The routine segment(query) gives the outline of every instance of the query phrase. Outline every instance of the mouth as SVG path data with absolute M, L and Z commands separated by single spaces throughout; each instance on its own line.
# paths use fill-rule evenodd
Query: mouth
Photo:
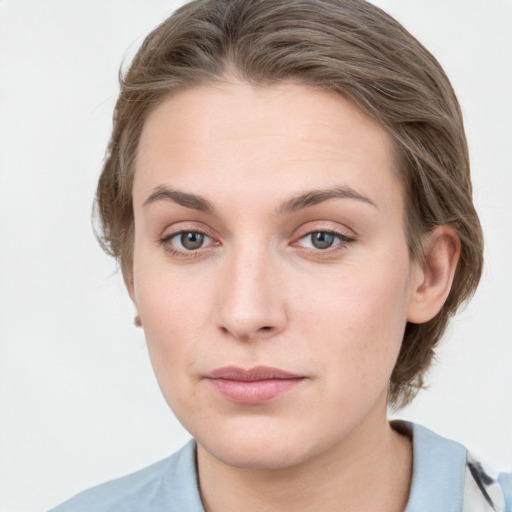
M 245 369 L 232 366 L 227 366 L 213 371 L 205 376 L 206 379 L 215 392 L 231 402 L 248 405 L 256 405 L 265 403 L 275 399 L 284 394 L 290 391 L 306 379 L 305 376 L 298 375 L 276 368 L 261 366 L 250 369 Z

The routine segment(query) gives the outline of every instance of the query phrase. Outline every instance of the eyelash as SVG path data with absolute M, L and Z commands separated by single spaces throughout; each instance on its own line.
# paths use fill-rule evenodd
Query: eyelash
M 313 254 L 325 255 L 339 252 L 346 249 L 348 245 L 355 242 L 356 238 L 348 235 L 337 230 L 329 229 L 316 229 L 306 232 L 290 245 L 293 246 L 305 238 L 310 237 L 315 233 L 319 233 L 331 235 L 338 239 L 338 243 L 334 243 L 333 246 L 323 249 L 307 247 L 302 248 Z M 191 258 L 200 256 L 201 251 L 207 247 L 202 247 L 192 250 L 187 250 L 177 249 L 170 244 L 171 240 L 181 235 L 188 233 L 198 234 L 213 240 L 213 238 L 206 232 L 196 228 L 192 229 L 182 229 L 169 234 L 157 241 L 170 255 L 183 258 Z M 214 245 L 220 245 L 217 243 Z

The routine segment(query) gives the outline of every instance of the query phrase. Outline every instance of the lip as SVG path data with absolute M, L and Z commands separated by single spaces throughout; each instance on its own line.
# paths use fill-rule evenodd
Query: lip
M 254 405 L 266 403 L 290 391 L 295 387 L 306 379 L 306 377 L 292 373 L 276 368 L 264 366 L 260 366 L 249 369 L 245 369 L 234 366 L 227 366 L 215 370 L 206 375 L 205 378 L 213 389 L 223 397 L 232 402 L 248 405 Z

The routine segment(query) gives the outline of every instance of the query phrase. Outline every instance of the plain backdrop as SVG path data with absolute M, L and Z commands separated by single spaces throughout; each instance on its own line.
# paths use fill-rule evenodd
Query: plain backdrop
M 135 470 L 172 453 L 189 438 L 162 400 L 150 367 L 142 332 L 133 326 L 133 311 L 114 262 L 102 253 L 93 236 L 90 219 L 91 204 L 110 129 L 112 112 L 118 90 L 117 73 L 122 59 L 128 61 L 146 34 L 181 2 L 157 0 L 0 0 L 0 512 L 35 512 L 47 509 L 82 489 Z M 402 23 L 437 56 L 451 78 L 463 108 L 472 159 L 475 200 L 486 233 L 486 268 L 480 288 L 470 306 L 455 319 L 439 351 L 438 362 L 429 375 L 429 390 L 421 392 L 414 404 L 396 415 L 422 423 L 441 434 L 459 440 L 497 468 L 512 470 L 512 296 L 512 149 L 512 2 L 505 0 L 375 0 Z

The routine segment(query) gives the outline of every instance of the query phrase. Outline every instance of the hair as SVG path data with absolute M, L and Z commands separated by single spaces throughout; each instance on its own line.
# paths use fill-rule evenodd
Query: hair
M 138 144 L 146 117 L 164 98 L 190 87 L 211 83 L 231 77 L 250 84 L 270 85 L 288 81 L 339 93 L 385 128 L 394 143 L 398 175 L 403 185 L 405 201 L 404 223 L 411 258 L 423 259 L 422 241 L 438 225 L 448 225 L 457 233 L 461 246 L 460 257 L 449 296 L 439 313 L 427 323 L 406 325 L 400 353 L 390 380 L 388 397 L 395 410 L 409 403 L 424 385 L 424 376 L 432 361 L 435 348 L 451 316 L 474 293 L 481 275 L 483 262 L 483 240 L 480 224 L 473 205 L 468 152 L 460 108 L 451 84 L 437 60 L 395 20 L 378 8 L 362 0 L 195 0 L 180 8 L 147 36 L 126 73 L 120 72 L 120 94 L 115 107 L 112 134 L 98 187 L 95 205 L 99 220 L 98 237 L 104 249 L 119 260 L 126 284 L 132 279 L 134 228 L 132 188 Z

